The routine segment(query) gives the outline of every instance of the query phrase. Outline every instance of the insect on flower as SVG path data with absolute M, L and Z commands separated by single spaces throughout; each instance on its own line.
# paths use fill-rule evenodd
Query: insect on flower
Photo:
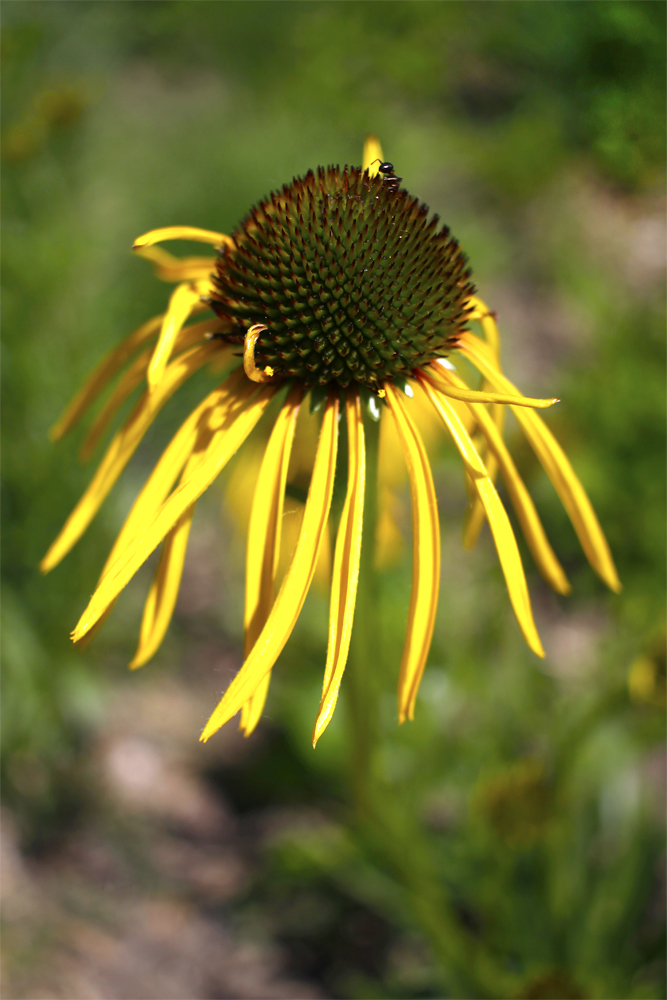
M 379 159 L 374 162 L 379 162 L 380 164 L 377 169 L 379 174 L 383 177 L 384 185 L 387 190 L 397 191 L 403 178 L 396 175 L 393 164 L 387 161 L 381 163 Z
M 329 637 L 322 696 L 313 734 L 315 743 L 331 719 L 348 655 L 359 573 L 366 475 L 364 409 L 371 404 L 382 420 L 394 420 L 409 476 L 413 523 L 412 587 L 398 689 L 398 720 L 411 719 L 434 628 L 440 576 L 440 541 L 435 492 L 428 458 L 404 388 L 430 406 L 460 453 L 472 498 L 465 542 L 472 545 L 484 518 L 488 520 L 518 624 L 529 647 L 543 657 L 516 539 L 493 482 L 499 471 L 538 569 L 552 587 L 564 595 L 570 587 L 502 436 L 503 410 L 509 404 L 564 505 L 592 567 L 613 591 L 621 589 L 608 546 L 589 500 L 560 446 L 536 412 L 558 401 L 524 398 L 501 371 L 496 318 L 475 294 L 465 256 L 447 228 L 403 188 L 373 137 L 365 144 L 363 167 L 317 168 L 256 204 L 231 235 L 179 225 L 149 232 L 136 241 L 134 251 L 152 262 L 160 279 L 177 283 L 165 314 L 149 320 L 107 356 L 52 429 L 53 439 L 67 433 L 122 371 L 88 433 L 82 451 L 89 456 L 121 404 L 145 381 L 145 391 L 113 438 L 89 486 L 41 563 L 45 572 L 54 567 L 83 534 L 164 404 L 193 373 L 207 365 L 227 365 L 230 373 L 192 412 L 171 440 L 136 499 L 102 571 L 98 585 L 73 634 L 74 643 L 92 635 L 106 619 L 121 591 L 158 545 L 162 551 L 144 609 L 138 648 L 130 666 L 139 667 L 153 656 L 165 635 L 175 606 L 195 504 L 266 413 L 273 421 L 252 501 L 247 545 L 244 662 L 202 732 L 205 740 L 239 711 L 245 735 L 253 731 L 263 711 L 272 668 L 291 634 L 311 584 L 330 513 L 340 432 L 347 435 L 348 470 L 345 499 L 338 524 L 332 572 Z M 300 408 L 309 394 L 323 397 L 319 440 L 298 540 L 282 581 L 276 579 L 287 471 Z M 156 245 L 176 238 L 215 246 L 215 256 L 176 258 Z M 451 361 L 462 356 L 482 377 L 480 391 L 467 386 Z M 190 317 L 209 309 L 208 318 L 186 325 Z

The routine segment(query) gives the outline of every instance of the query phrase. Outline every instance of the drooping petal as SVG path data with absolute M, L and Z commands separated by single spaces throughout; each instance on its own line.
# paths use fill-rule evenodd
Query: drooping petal
M 140 384 L 145 376 L 151 356 L 151 351 L 146 351 L 139 356 L 122 376 L 109 398 L 91 426 L 80 450 L 81 461 L 88 461 L 113 418 L 125 401 Z M 203 340 L 205 336 L 221 328 L 220 321 L 216 319 L 190 325 L 181 330 L 173 346 L 173 355 Z M 220 344 L 221 357 L 231 353 L 232 348 Z
M 473 312 L 469 314 L 469 319 L 473 319 L 479 322 L 481 326 L 489 348 L 492 352 L 497 364 L 499 364 L 500 340 L 497 324 L 495 318 L 496 314 L 488 307 L 484 301 L 476 296 L 471 296 L 467 301 L 468 305 L 473 307 Z
M 208 279 L 215 268 L 217 260 L 213 257 L 193 257 L 179 258 L 169 253 L 160 247 L 151 245 L 135 248 L 136 255 L 148 260 L 153 264 L 155 273 L 158 278 L 167 282 L 177 282 Z
M 157 229 L 147 232 L 136 239 L 133 245 L 134 250 L 153 245 L 157 243 L 176 239 L 207 243 L 216 246 L 228 245 L 235 247 L 233 239 L 224 234 L 195 227 L 185 226 L 171 226 Z
M 511 406 L 527 438 L 555 488 L 578 536 L 583 549 L 592 567 L 606 584 L 615 592 L 620 592 L 621 586 L 607 542 L 589 499 L 558 442 L 537 414 L 518 405 Z M 458 349 L 477 367 L 481 374 L 502 391 L 519 393 L 509 380 L 496 370 L 486 345 L 476 337 L 466 333 L 461 337 Z
M 387 402 L 395 420 L 408 470 L 412 503 L 413 553 L 412 587 L 407 627 L 399 678 L 398 705 L 400 723 L 413 718 L 417 692 L 430 646 L 435 622 L 440 580 L 440 537 L 436 498 L 430 466 L 419 432 L 407 411 L 398 391 L 389 382 L 384 384 Z
M 346 399 L 346 409 L 348 436 L 348 480 L 346 496 L 337 535 L 332 578 L 329 626 L 329 638 L 321 701 L 312 736 L 314 747 L 332 718 L 349 650 L 356 599 L 361 549 L 366 471 L 365 464 L 365 440 L 359 395 L 350 392 Z
M 338 398 L 330 395 L 325 409 L 311 481 L 297 546 L 270 615 L 250 654 L 213 713 L 199 739 L 205 741 L 240 710 L 257 689 L 274 665 L 293 629 L 304 602 L 313 576 L 329 513 L 333 489 L 338 433 Z M 263 391 L 270 391 L 268 385 Z
M 246 566 L 244 658 L 249 656 L 269 616 L 275 595 L 275 583 L 279 556 L 286 480 L 297 416 L 303 393 L 299 386 L 292 390 L 279 414 L 267 445 L 255 488 L 248 531 Z M 249 700 L 243 707 L 241 725 L 246 736 L 250 735 L 260 718 L 268 690 L 270 678 L 270 672 Z
M 174 343 L 185 322 L 190 315 L 194 306 L 199 303 L 204 292 L 203 282 L 180 284 L 172 294 L 170 300 L 168 308 L 163 320 L 160 332 L 148 369 L 147 378 L 149 389 L 153 391 L 162 379 L 171 355 Z
M 533 619 L 528 590 L 517 544 L 509 519 L 493 484 L 490 480 L 469 436 L 446 397 L 435 388 L 427 379 L 423 378 L 420 382 L 449 431 L 467 467 L 484 508 L 495 543 L 514 612 L 526 643 L 537 655 L 543 657 L 544 653 Z
M 500 368 L 500 339 L 495 315 L 482 300 L 472 295 L 468 300 L 468 304 L 473 310 L 468 319 L 474 319 L 480 324 L 489 349 L 495 360 L 496 367 Z M 471 497 L 471 504 L 464 520 L 463 535 L 463 543 L 466 548 L 472 549 L 477 542 L 486 514 L 484 506 L 472 483 L 467 483 Z M 498 469 L 498 462 L 494 452 L 490 453 L 483 437 L 478 444 L 490 481 L 495 484 Z M 490 410 L 492 418 L 501 437 L 503 433 L 505 414 L 505 406 L 501 403 L 492 403 Z M 481 389 L 488 391 L 493 387 L 485 380 Z
M 178 486 L 161 506 L 154 517 L 134 538 L 98 586 L 72 635 L 75 642 L 91 628 L 106 608 L 116 597 L 183 514 L 210 485 L 245 440 L 268 406 L 275 392 L 273 387 L 265 386 L 251 402 L 243 397 L 220 417 L 221 426 L 212 434 L 208 447 L 192 476 Z
M 384 160 L 381 146 L 378 138 L 374 135 L 369 135 L 364 142 L 362 162 L 362 170 L 368 169 L 371 177 L 377 175 L 379 164 Z
M 159 647 L 165 635 L 172 617 L 179 589 L 195 505 L 191 504 L 164 539 L 159 562 L 144 608 L 137 651 L 129 665 L 133 669 L 141 667 L 152 657 Z
M 152 318 L 136 330 L 106 356 L 89 377 L 76 395 L 68 405 L 59 419 L 49 432 L 50 439 L 55 441 L 63 437 L 81 418 L 89 408 L 99 397 L 109 383 L 135 353 L 146 343 L 158 334 L 163 319 L 161 315 Z
M 496 393 L 469 389 L 461 379 L 452 382 L 448 377 L 450 373 L 448 369 L 440 367 L 436 362 L 429 367 L 429 377 L 433 378 L 446 395 L 458 400 L 468 403 L 496 403 L 520 405 L 533 408 L 546 409 L 560 401 L 558 398 L 548 398 L 543 399 L 524 397 L 517 398 L 516 394 Z
M 186 379 L 200 368 L 218 352 L 218 346 L 213 341 L 194 348 L 180 356 L 168 367 L 160 384 L 153 392 L 144 392 L 124 424 L 113 438 L 90 484 L 41 563 L 41 572 L 47 572 L 59 563 L 84 532 L 130 459 L 161 408 Z
M 536 509 L 511 456 L 494 421 L 484 406 L 472 402 L 470 409 L 487 441 L 492 453 L 498 461 L 501 473 L 521 525 L 524 535 L 542 575 L 558 593 L 567 594 L 571 589 L 564 571 L 550 545 Z M 446 372 L 437 382 L 437 388 L 443 387 L 443 380 L 450 380 L 457 387 L 464 384 L 453 372 Z
M 123 374 L 89 429 L 78 455 L 83 463 L 89 460 L 107 428 L 120 408 L 139 385 L 143 382 L 151 355 L 150 349 L 138 356 Z
M 242 369 L 237 369 L 195 409 L 181 426 L 163 453 L 137 498 L 113 546 L 100 575 L 98 585 L 141 529 L 151 520 L 168 495 L 174 483 L 194 451 L 201 427 L 207 425 L 210 414 L 233 406 L 247 385 Z M 100 629 L 113 608 L 113 601 L 90 630 L 75 641 L 80 648 L 84 648 Z

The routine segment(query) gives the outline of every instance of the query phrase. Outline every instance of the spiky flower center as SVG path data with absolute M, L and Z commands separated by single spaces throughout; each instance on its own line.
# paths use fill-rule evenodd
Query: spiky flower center
M 438 230 L 438 216 L 429 216 L 428 207 L 379 175 L 348 166 L 311 171 L 259 203 L 233 232 L 234 248 L 224 247 L 218 256 L 213 309 L 239 323 L 239 339 L 253 324 L 265 324 L 255 346 L 255 363 L 260 368 L 270 367 L 276 376 L 297 378 L 309 385 L 336 383 L 344 387 L 355 381 L 375 390 L 382 381 L 408 375 L 413 370 L 452 349 L 467 317 L 466 300 L 473 291 L 465 257 L 446 227 Z

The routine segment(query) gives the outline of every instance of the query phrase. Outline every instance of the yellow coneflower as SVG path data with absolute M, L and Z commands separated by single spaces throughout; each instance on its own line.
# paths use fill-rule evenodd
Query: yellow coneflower
M 495 317 L 475 294 L 460 246 L 427 207 L 403 190 L 391 164 L 384 163 L 377 139 L 365 142 L 363 167 L 321 168 L 295 180 L 254 207 L 231 236 L 181 225 L 152 231 L 137 239 L 134 250 L 154 263 L 159 278 L 178 283 L 165 314 L 148 321 L 106 357 L 53 428 L 52 438 L 60 438 L 77 422 L 122 369 L 126 368 L 90 429 L 82 451 L 89 456 L 122 402 L 145 380 L 146 389 L 110 443 L 93 480 L 42 562 L 44 572 L 54 567 L 82 535 L 165 402 L 195 371 L 210 363 L 234 368 L 181 425 L 139 494 L 104 567 L 98 586 L 72 635 L 76 643 L 88 638 L 104 621 L 121 590 L 160 543 L 162 552 L 144 609 L 139 645 L 130 666 L 139 667 L 155 653 L 165 635 L 176 602 L 194 507 L 276 398 L 279 406 L 258 475 L 248 529 L 244 662 L 202 733 L 204 741 L 241 710 L 241 728 L 249 735 L 261 716 L 272 669 L 294 627 L 311 583 L 330 515 L 340 424 L 347 433 L 348 484 L 337 531 L 332 570 L 329 636 L 322 697 L 312 738 L 315 743 L 332 717 L 349 649 L 359 572 L 366 474 L 364 419 L 393 419 L 409 474 L 413 527 L 412 590 L 398 688 L 398 720 L 411 719 L 434 628 L 440 576 L 440 543 L 436 499 L 430 465 L 408 398 L 417 392 L 444 424 L 461 456 L 472 499 L 465 540 L 471 545 L 485 516 L 490 526 L 516 617 L 529 648 L 543 657 L 516 539 L 493 482 L 499 470 L 538 568 L 553 588 L 565 594 L 570 588 L 502 437 L 503 407 L 509 404 L 564 505 L 592 567 L 614 591 L 620 587 L 609 549 L 589 500 L 561 448 L 535 411 L 557 401 L 524 398 L 501 372 Z M 319 439 L 297 544 L 278 588 L 277 569 L 287 472 L 299 410 L 308 394 L 322 409 Z M 215 246 L 216 255 L 178 259 L 155 245 L 173 239 L 198 241 Z M 482 376 L 481 392 L 467 386 L 451 361 L 463 356 Z M 187 326 L 188 318 L 208 308 L 215 315 Z M 478 322 L 481 338 L 467 327 Z

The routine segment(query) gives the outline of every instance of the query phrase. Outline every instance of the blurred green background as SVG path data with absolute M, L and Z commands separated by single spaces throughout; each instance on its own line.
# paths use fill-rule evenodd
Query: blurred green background
M 131 2 L 4 2 L 3 7 L 3 541 L 4 995 L 14 997 L 467 997 L 664 998 L 664 289 L 665 5 L 661 2 Z M 204 376 L 171 403 L 85 537 L 50 577 L 40 577 L 36 566 L 92 474 L 76 460 L 80 434 L 53 447 L 46 432 L 103 352 L 165 305 L 169 289 L 128 251 L 135 235 L 162 225 L 187 224 L 229 232 L 259 197 L 317 164 L 360 162 L 363 138 L 376 131 L 407 188 L 440 214 L 468 252 L 480 294 L 499 313 L 505 371 L 529 395 L 558 395 L 564 402 L 547 416 L 585 484 L 612 547 L 625 590 L 609 596 L 587 565 L 562 508 L 514 426 L 508 429 L 516 457 L 574 587 L 567 600 L 552 595 L 525 561 L 547 660 L 538 663 L 519 637 L 487 530 L 471 554 L 460 543 L 465 496 L 459 465 L 444 443 L 431 449 L 443 525 L 443 575 L 438 622 L 413 724 L 395 726 L 395 686 L 409 591 L 410 551 L 382 577 L 380 654 L 386 679 L 377 762 L 383 785 L 420 832 L 417 840 L 394 829 L 395 864 L 354 826 L 347 803 L 348 745 L 344 704 L 315 752 L 309 745 L 325 654 L 327 597 L 314 592 L 276 669 L 264 720 L 251 740 L 241 740 L 231 725 L 204 747 L 197 734 L 241 659 L 243 537 L 219 483 L 198 507 L 176 618 L 159 656 L 138 674 L 127 674 L 149 576 L 133 581 L 101 636 L 81 655 L 67 640 L 138 486 L 178 422 L 201 395 Z M 416 905 L 414 887 L 430 882 L 443 909 L 438 927 Z

